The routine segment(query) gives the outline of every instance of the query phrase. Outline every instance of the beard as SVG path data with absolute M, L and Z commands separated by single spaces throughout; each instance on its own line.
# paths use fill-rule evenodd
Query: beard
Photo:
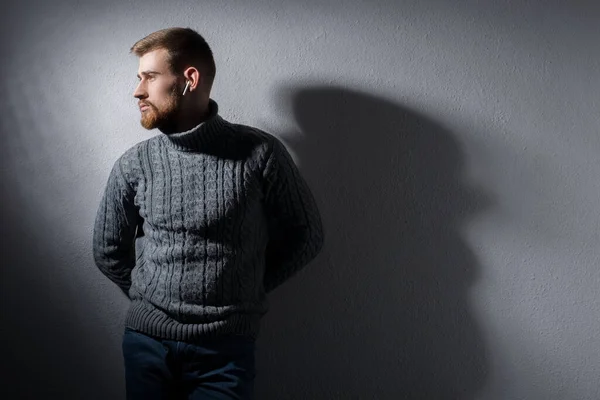
M 166 103 L 160 110 L 152 104 L 144 101 L 144 103 L 148 105 L 148 109 L 142 113 L 141 121 L 140 122 L 143 127 L 148 130 L 158 128 L 161 130 L 170 130 L 170 127 L 176 126 L 176 122 L 181 106 L 181 98 L 182 96 L 177 87 L 177 85 L 173 85 L 168 96 Z

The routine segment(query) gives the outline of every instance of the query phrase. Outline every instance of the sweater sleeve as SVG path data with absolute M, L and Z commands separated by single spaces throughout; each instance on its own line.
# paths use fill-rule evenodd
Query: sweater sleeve
M 324 237 L 321 217 L 314 198 L 307 184 L 301 175 L 291 156 L 279 139 L 275 138 L 264 169 L 265 187 L 265 207 L 269 229 L 269 240 L 266 250 L 266 266 L 264 278 L 264 286 L 267 293 L 271 291 L 288 279 L 317 256 L 323 245 Z
M 135 238 L 137 226 L 141 224 L 141 218 L 134 203 L 135 192 L 124 178 L 121 168 L 121 158 L 114 165 L 110 173 L 107 184 L 96 215 L 93 237 L 93 254 L 95 263 L 101 272 L 113 282 L 118 285 L 127 296 L 131 283 L 131 271 L 135 265 Z

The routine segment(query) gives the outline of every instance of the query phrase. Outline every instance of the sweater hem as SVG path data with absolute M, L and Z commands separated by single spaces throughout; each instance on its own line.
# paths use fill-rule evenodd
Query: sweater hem
M 233 314 L 221 320 L 205 323 L 181 323 L 160 310 L 144 304 L 143 300 L 134 300 L 130 307 L 125 320 L 125 326 L 147 335 L 162 339 L 192 342 L 206 338 L 228 336 L 244 336 L 255 339 L 259 336 L 261 314 Z

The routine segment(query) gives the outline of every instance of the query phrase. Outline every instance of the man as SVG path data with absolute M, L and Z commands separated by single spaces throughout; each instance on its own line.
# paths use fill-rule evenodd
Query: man
M 95 221 L 93 244 L 94 259 L 99 269 L 131 298 L 123 340 L 127 399 L 248 399 L 252 397 L 254 377 L 254 345 L 259 331 L 260 319 L 268 310 L 267 294 L 316 257 L 323 245 L 323 228 L 315 200 L 282 142 L 272 135 L 251 127 L 228 122 L 219 115 L 217 103 L 209 97 L 216 70 L 212 52 L 205 40 L 191 28 L 171 28 L 155 32 L 135 43 L 131 50 L 139 58 L 138 85 L 134 93 L 139 102 L 142 126 L 148 130 L 157 128 L 163 133 L 135 145 L 118 158 L 111 170 Z

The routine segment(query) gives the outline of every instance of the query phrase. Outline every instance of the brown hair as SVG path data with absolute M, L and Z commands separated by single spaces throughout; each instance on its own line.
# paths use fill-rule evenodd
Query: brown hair
M 203 37 L 191 28 L 174 27 L 160 30 L 150 34 L 138 41 L 131 47 L 130 52 L 140 57 L 149 52 L 159 49 L 166 49 L 168 53 L 167 61 L 169 65 L 171 73 L 176 74 L 182 72 L 186 68 L 190 66 L 196 67 L 206 78 L 204 82 L 211 87 L 216 73 L 216 69 L 211 49 Z

